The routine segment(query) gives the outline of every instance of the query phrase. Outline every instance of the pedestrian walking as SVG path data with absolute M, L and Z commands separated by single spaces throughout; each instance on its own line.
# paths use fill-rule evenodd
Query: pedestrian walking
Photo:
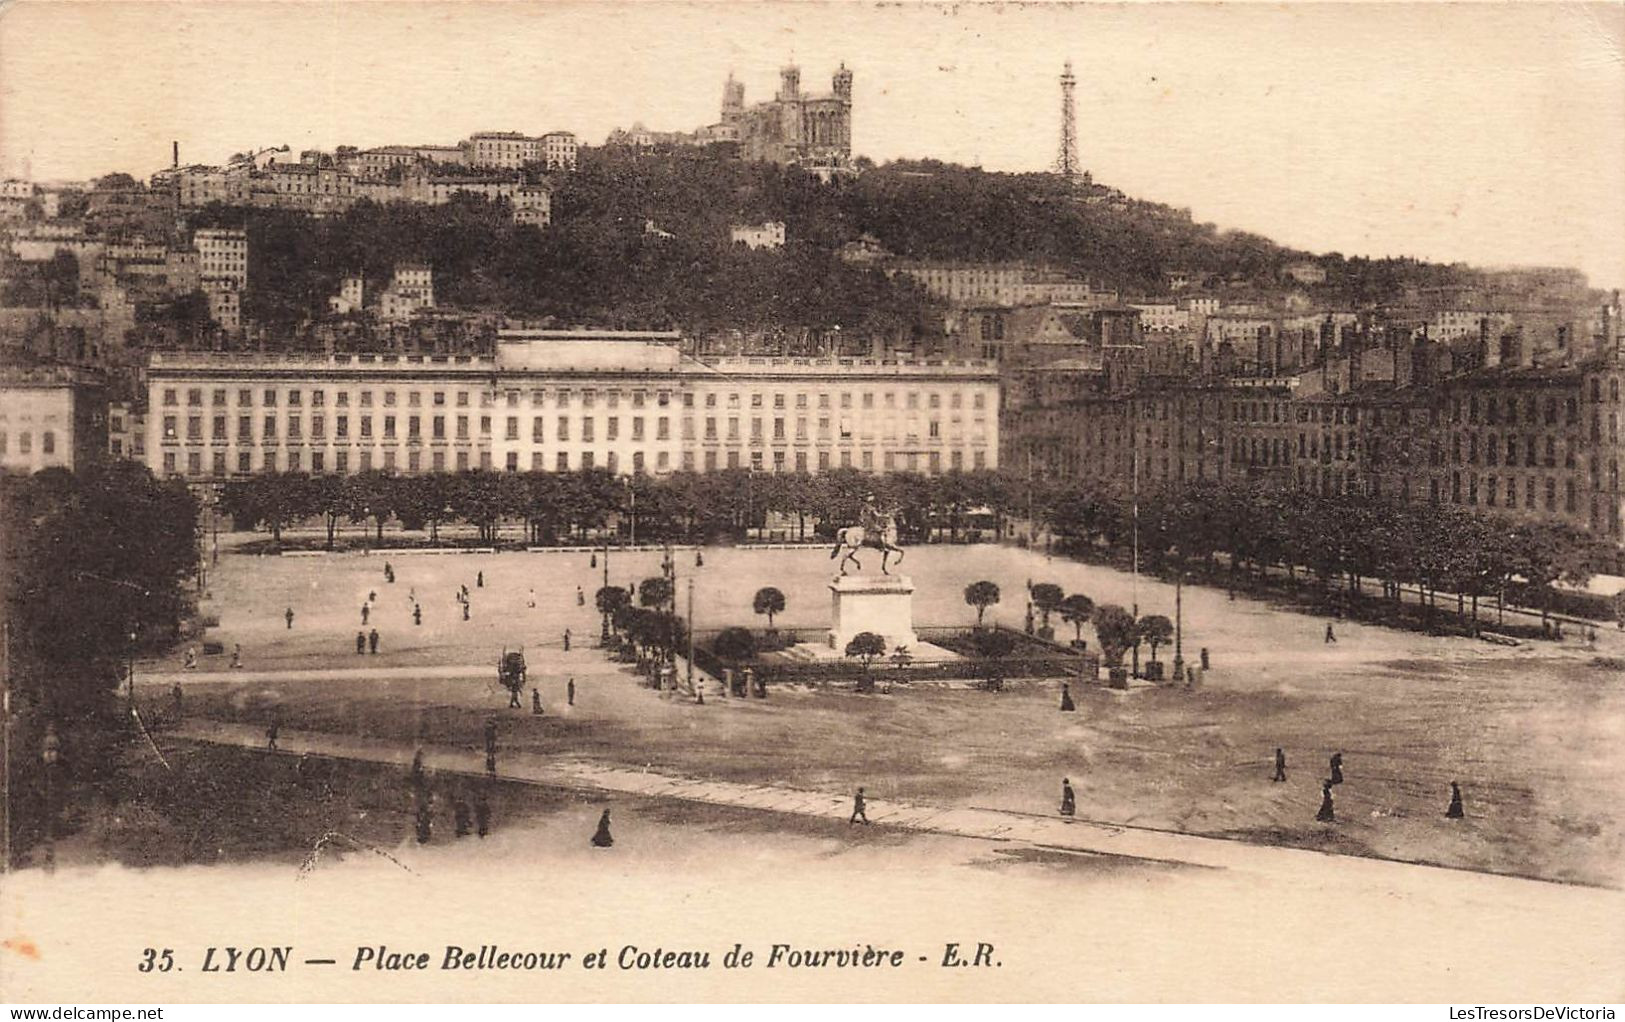
M 584 606 L 585 601 L 583 587 L 578 586 L 576 590 L 576 600 L 578 606 Z
M 483 580 L 483 570 L 477 572 L 476 587 L 483 588 L 484 583 Z
M 563 650 L 566 652 L 570 651 L 571 635 L 570 629 L 566 628 L 563 634 Z
M 241 656 L 241 649 L 240 644 L 234 644 L 230 665 L 231 669 L 239 669 L 242 667 Z
M 598 566 L 598 560 L 595 553 L 592 553 L 590 560 L 590 567 L 595 570 Z
M 1059 811 L 1061 815 L 1071 817 L 1075 815 L 1075 794 L 1068 778 L 1063 778 L 1062 795 Z
M 574 702 L 576 687 L 573 677 L 570 677 L 567 682 L 567 706 L 573 706 Z
M 538 689 L 532 688 L 532 713 L 539 716 L 544 714 L 543 707 Z
M 358 630 L 355 640 L 355 653 L 359 655 L 365 654 L 367 638 L 365 632 Z
M 462 620 L 466 622 L 470 620 L 470 607 L 469 603 L 465 601 L 462 606 Z
M 1343 757 L 1341 752 L 1337 752 L 1332 755 L 1329 762 L 1330 771 L 1331 775 L 1329 783 L 1333 785 L 1338 785 L 1344 782 L 1342 767 Z
M 267 728 L 267 737 L 268 743 L 267 747 L 269 751 L 278 751 L 278 739 L 280 726 L 278 721 L 273 720 Z
M 703 552 L 697 548 L 695 558 L 695 567 L 698 568 L 704 566 Z
M 528 590 L 527 603 L 527 607 L 533 609 L 536 607 L 535 591 L 533 587 Z
M 371 592 L 370 590 L 366 601 L 370 604 L 375 603 L 377 599 L 377 595 L 375 590 Z
M 1071 712 L 1075 711 L 1075 705 L 1070 692 L 1069 684 L 1063 681 L 1061 692 L 1060 710 L 1063 712 Z
M 1335 814 L 1332 787 L 1333 782 L 1329 780 L 1324 780 L 1322 788 L 1322 802 L 1316 816 L 1317 821 L 1324 822 L 1334 822 Z
M 184 700 L 183 690 L 177 682 L 173 687 L 171 693 L 173 710 L 174 716 L 178 719 L 183 718 Z
M 1276 747 L 1274 760 L 1275 766 L 1275 771 L 1272 782 L 1283 782 L 1287 780 L 1286 773 L 1286 758 L 1282 748 Z
M 453 810 L 455 825 L 455 835 L 458 839 L 469 835 L 471 827 L 471 816 L 468 804 L 461 798 L 456 798 L 453 803 Z
M 375 627 L 369 632 L 368 636 L 369 654 L 377 654 L 379 643 L 379 634 Z
M 867 825 L 871 823 L 866 814 L 866 801 L 863 787 L 858 787 L 854 795 L 853 804 L 853 811 L 849 820 L 849 825 L 860 821 Z
M 1462 797 L 1458 782 L 1452 780 L 1450 801 L 1445 816 L 1451 819 L 1464 819 L 1464 809 Z
M 600 817 L 597 828 L 591 839 L 591 844 L 596 847 L 604 848 L 611 847 L 614 842 L 610 829 L 610 811 L 606 808 Z
M 466 602 L 469 596 L 469 590 L 466 584 L 461 584 L 459 590 L 461 598 Z
M 477 836 L 483 839 L 490 833 L 491 812 L 487 794 L 482 790 L 476 794 L 474 806 Z
M 1324 644 L 1336 644 L 1337 640 L 1334 631 L 1333 624 L 1328 622 L 1325 629 Z
M 361 608 L 361 624 L 364 626 L 368 624 L 370 612 L 370 604 L 364 602 Z
M 391 564 L 386 560 L 383 567 L 383 572 L 386 583 L 394 583 L 394 573 Z
M 414 602 L 413 613 L 414 624 L 420 626 L 422 619 L 422 615 L 421 606 L 415 603 Z
M 284 615 L 287 629 L 291 630 L 295 615 L 294 611 L 290 606 L 286 610 Z

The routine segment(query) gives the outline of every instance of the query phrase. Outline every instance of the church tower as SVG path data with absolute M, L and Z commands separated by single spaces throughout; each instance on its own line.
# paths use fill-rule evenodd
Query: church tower
M 853 78 L 852 72 L 846 68 L 843 62 L 833 77 L 833 94 L 838 98 L 850 103 Z
M 721 109 L 721 123 L 730 124 L 736 122 L 743 113 L 744 103 L 744 84 L 736 80 L 731 71 L 725 83 Z
M 794 101 L 800 98 L 799 79 L 800 74 L 799 69 L 796 65 L 792 64 L 782 68 L 780 73 L 781 79 L 781 85 L 778 97 L 779 101 Z

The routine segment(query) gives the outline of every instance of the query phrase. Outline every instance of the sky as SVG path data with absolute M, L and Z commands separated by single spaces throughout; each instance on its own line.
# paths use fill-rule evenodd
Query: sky
M 841 61 L 855 72 L 853 150 L 876 160 L 925 156 L 998 170 L 1035 171 L 1054 164 L 1059 136 L 1059 70 L 1073 61 L 1081 159 L 1096 179 L 1138 197 L 1190 208 L 1196 218 L 1312 250 L 1501 265 L 1575 265 L 1598 287 L 1625 287 L 1625 4 L 1130 4 L 600 3 L 114 3 L 17 0 L 0 12 L 0 174 L 78 180 L 121 169 L 144 177 L 169 163 L 171 140 L 179 140 L 183 162 L 217 163 L 246 148 L 454 142 L 477 130 L 574 131 L 590 144 L 635 121 L 666 131 L 714 123 L 727 74 L 745 82 L 747 103 L 772 97 L 782 63 L 798 63 L 804 91 L 824 92 Z

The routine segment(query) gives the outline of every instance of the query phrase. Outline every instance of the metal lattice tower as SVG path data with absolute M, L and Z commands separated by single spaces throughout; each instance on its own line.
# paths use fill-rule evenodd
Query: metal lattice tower
M 1075 123 L 1075 106 L 1074 95 L 1076 82 L 1071 62 L 1067 61 L 1060 79 L 1062 97 L 1059 153 L 1055 165 L 1055 172 L 1067 180 L 1075 180 L 1081 177 L 1082 169 L 1079 156 Z

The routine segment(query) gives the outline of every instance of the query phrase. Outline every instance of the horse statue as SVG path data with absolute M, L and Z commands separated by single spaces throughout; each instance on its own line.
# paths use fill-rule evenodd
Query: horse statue
M 901 564 L 905 551 L 898 543 L 898 532 L 894 515 L 880 511 L 870 502 L 864 507 L 862 523 L 837 529 L 835 535 L 836 541 L 830 556 L 834 559 L 846 551 L 839 563 L 839 573 L 844 576 L 849 563 L 862 570 L 862 566 L 856 555 L 865 546 L 882 552 L 881 573 L 889 575 L 889 560 L 894 553 Z

